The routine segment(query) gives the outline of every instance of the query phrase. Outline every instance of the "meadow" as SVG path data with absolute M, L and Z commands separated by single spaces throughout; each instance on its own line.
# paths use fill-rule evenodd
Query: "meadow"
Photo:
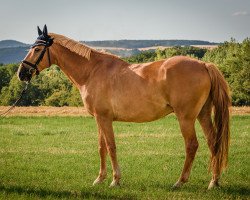
M 222 175 L 220 188 L 207 191 L 207 187 L 211 177 L 208 171 L 209 153 L 204 136 L 198 123 L 196 125 L 199 147 L 192 170 L 189 182 L 179 190 L 173 190 L 172 186 L 177 180 L 181 172 L 185 156 L 184 147 L 184 142 L 179 129 L 178 122 L 173 114 L 163 119 L 153 122 L 140 124 L 116 122 L 114 124 L 119 162 L 122 172 L 121 188 L 108 188 L 112 178 L 110 162 L 108 158 L 108 176 L 106 181 L 101 185 L 93 187 L 92 183 L 98 175 L 99 167 L 99 161 L 96 124 L 93 118 L 89 117 L 70 116 L 58 117 L 54 116 L 46 117 L 37 117 L 31 116 L 21 117 L 13 116 L 0 119 L 0 199 L 250 199 L 250 142 L 249 137 L 250 115 L 233 116 L 231 124 L 231 145 L 229 157 L 229 167 Z

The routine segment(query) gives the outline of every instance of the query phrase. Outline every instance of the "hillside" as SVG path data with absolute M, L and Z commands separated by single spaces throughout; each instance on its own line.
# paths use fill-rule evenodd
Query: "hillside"
M 30 45 L 14 40 L 4 40 L 0 41 L 0 63 L 6 64 L 13 63 L 17 63 L 21 61 L 25 56 Z
M 129 49 L 133 49 L 150 47 L 159 46 L 163 46 L 167 47 L 172 46 L 181 46 L 200 45 L 218 45 L 218 43 L 214 43 L 206 41 L 194 40 L 108 40 L 104 41 L 81 41 L 84 43 L 90 46 L 95 47 L 106 47 L 104 48 L 112 47 Z
M 21 47 L 26 47 L 30 45 L 14 40 L 3 40 L 1 41 L 0 42 L 0 49 L 2 48 L 6 48 Z
M 11 47 L 7 48 L 0 48 L 0 63 L 6 64 L 13 63 L 17 63 L 21 61 L 26 55 L 29 48 L 27 47 Z
M 103 50 L 121 57 L 129 57 L 138 54 L 142 51 L 147 50 L 155 51 L 154 50 L 159 47 L 161 48 L 175 46 L 188 46 L 195 45 L 206 46 L 217 45 L 217 43 L 207 42 L 209 41 L 189 40 L 108 40 L 104 41 L 80 41 L 87 45 L 100 50 L 100 51 L 104 51 Z M 12 40 L 2 40 L 0 43 L 0 63 L 7 64 L 20 62 L 25 56 L 30 45 L 18 41 Z

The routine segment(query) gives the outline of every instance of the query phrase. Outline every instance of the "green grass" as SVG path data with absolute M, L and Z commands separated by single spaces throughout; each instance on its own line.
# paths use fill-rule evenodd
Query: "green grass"
M 249 136 L 250 116 L 233 116 L 231 125 L 232 135 L 228 169 L 223 175 L 221 181 L 222 187 L 211 191 L 206 190 L 211 177 L 208 171 L 209 153 L 204 136 L 198 123 L 196 129 L 200 145 L 196 157 L 189 182 L 179 190 L 171 190 L 172 185 L 178 180 L 184 161 L 184 144 L 176 117 L 172 115 L 161 120 L 149 123 L 140 124 L 115 122 L 114 126 L 118 152 L 118 158 L 122 172 L 122 187 L 112 189 L 108 187 L 112 179 L 110 163 L 108 159 L 108 179 L 101 185 L 93 187 L 92 183 L 98 175 L 99 167 L 99 162 L 97 136 L 97 131 L 94 119 L 89 117 L 9 117 L 0 119 L 0 199 L 122 199 L 250 199 L 250 143 Z

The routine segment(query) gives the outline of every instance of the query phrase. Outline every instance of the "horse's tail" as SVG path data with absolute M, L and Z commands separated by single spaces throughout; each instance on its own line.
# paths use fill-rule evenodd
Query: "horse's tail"
M 216 165 L 218 168 L 220 174 L 223 169 L 227 167 L 228 155 L 229 148 L 230 132 L 229 125 L 230 115 L 229 108 L 231 105 L 231 100 L 229 92 L 229 88 L 228 85 L 220 71 L 213 64 L 207 63 L 206 66 L 208 72 L 211 80 L 211 89 L 210 94 L 214 108 L 214 116 L 213 123 L 214 131 L 213 146 L 213 155 L 211 160 L 210 167 Z

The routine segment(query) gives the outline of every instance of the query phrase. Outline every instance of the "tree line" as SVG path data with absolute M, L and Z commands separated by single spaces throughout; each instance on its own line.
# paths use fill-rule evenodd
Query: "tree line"
M 156 61 L 156 60 L 165 59 L 178 55 L 184 55 L 199 59 L 207 62 L 211 62 L 218 66 L 228 82 L 232 93 L 232 99 L 233 105 L 241 106 L 245 105 L 250 106 L 250 39 L 246 38 L 240 44 L 233 39 L 220 45 L 216 48 L 210 50 L 189 46 L 183 47 L 177 46 L 161 50 L 160 48 L 155 51 L 146 51 L 134 56 L 122 59 L 130 63 L 138 63 Z M 56 106 L 83 106 L 79 92 L 57 66 L 52 66 L 52 67 L 41 72 L 40 75 L 34 78 L 28 88 L 27 93 L 19 105 L 22 106 L 37 106 L 41 105 Z M 18 98 L 23 87 L 23 83 L 19 81 L 16 75 L 18 64 L 0 65 L 0 105 L 10 105 Z

